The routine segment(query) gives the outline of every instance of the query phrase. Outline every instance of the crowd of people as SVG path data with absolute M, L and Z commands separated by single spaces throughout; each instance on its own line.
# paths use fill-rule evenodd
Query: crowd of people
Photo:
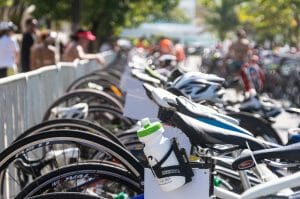
M 35 18 L 30 18 L 25 21 L 25 29 L 22 35 L 21 42 L 18 42 L 15 36 L 15 32 L 18 31 L 18 27 L 13 22 L 7 21 L 0 22 L 0 78 L 2 78 L 20 72 L 26 72 L 34 70 L 44 66 L 52 65 L 59 61 L 73 62 L 76 59 L 82 59 L 95 60 L 100 64 L 105 64 L 105 60 L 99 53 L 93 54 L 87 53 L 89 43 L 96 40 L 96 36 L 89 31 L 80 29 L 70 36 L 70 41 L 65 45 L 59 45 L 61 51 L 57 46 L 57 34 L 49 30 L 38 30 L 38 22 Z
M 17 30 L 17 26 L 11 22 L 0 22 L 0 78 L 19 72 L 26 72 L 37 69 L 41 67 L 54 64 L 58 61 L 72 62 L 76 59 L 82 59 L 95 60 L 100 64 L 105 64 L 105 60 L 100 53 L 92 54 L 88 53 L 89 43 L 96 40 L 96 36 L 90 31 L 80 29 L 71 35 L 69 42 L 62 46 L 60 51 L 57 45 L 56 34 L 48 30 L 39 31 L 37 26 L 38 22 L 35 18 L 30 18 L 25 21 L 25 27 L 20 44 L 15 40 L 14 34 Z M 238 75 L 243 81 L 246 94 L 250 96 L 255 96 L 257 92 L 262 90 L 264 82 L 264 75 L 262 69 L 258 66 L 259 58 L 254 48 L 252 48 L 244 30 L 239 30 L 236 32 L 237 40 L 232 42 L 224 59 L 232 61 L 228 65 L 232 74 Z M 182 44 L 177 40 L 173 40 L 167 37 L 161 37 L 154 43 L 149 42 L 144 36 L 134 41 L 135 48 L 141 48 L 150 53 L 158 52 L 162 58 L 168 58 L 173 57 L 177 64 L 183 63 L 186 58 L 185 50 Z M 114 45 L 115 41 L 111 39 L 103 43 L 98 52 L 114 49 Z
M 230 63 L 228 65 L 231 75 L 241 78 L 244 85 L 244 89 L 247 97 L 251 99 L 255 99 L 257 93 L 262 91 L 265 79 L 264 73 L 259 64 L 259 57 L 247 38 L 246 33 L 244 30 L 241 29 L 236 32 L 236 41 L 233 41 L 228 50 L 224 58 L 224 62 Z M 159 52 L 161 59 L 165 55 L 173 55 L 178 63 L 183 62 L 186 58 L 184 46 L 180 44 L 178 40 L 172 40 L 166 37 L 161 37 L 156 43 L 152 44 L 144 37 L 140 37 L 135 43 L 135 48 L 141 48 L 151 53 L 155 52 Z
M 262 91 L 265 78 L 264 77 L 264 73 L 258 64 L 259 60 L 259 57 L 251 46 L 249 41 L 246 36 L 246 32 L 241 29 L 236 32 L 237 40 L 231 44 L 226 55 L 225 60 L 230 59 L 232 63 L 228 64 L 231 69 L 231 71 L 237 75 L 240 75 L 242 78 L 246 94 L 252 99 L 258 92 Z
M 185 54 L 185 50 L 182 44 L 181 45 L 178 39 L 174 39 L 173 42 L 170 38 L 166 37 L 161 37 L 158 42 L 151 45 L 151 43 L 144 37 L 140 37 L 135 43 L 135 47 L 138 48 L 142 48 L 147 51 L 151 53 L 155 52 L 155 51 L 160 53 L 160 55 L 166 55 L 166 54 L 175 56 L 177 62 L 181 62 L 185 60 L 186 56 Z

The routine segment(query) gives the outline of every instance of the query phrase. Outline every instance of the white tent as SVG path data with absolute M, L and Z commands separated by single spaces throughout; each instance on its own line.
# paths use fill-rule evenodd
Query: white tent
M 191 24 L 187 24 L 165 23 L 144 23 L 139 26 L 140 27 L 128 29 L 124 29 L 121 35 L 123 37 L 142 37 L 140 36 L 150 37 L 154 35 L 159 36 L 166 36 L 172 38 L 177 38 L 181 40 L 181 42 L 186 43 L 196 43 L 200 45 L 206 46 L 215 44 L 216 40 L 210 33 L 204 32 L 203 28 L 201 28 Z

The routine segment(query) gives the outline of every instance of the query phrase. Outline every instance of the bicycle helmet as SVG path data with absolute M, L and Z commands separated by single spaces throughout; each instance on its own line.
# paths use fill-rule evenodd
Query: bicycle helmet
M 170 86 L 178 89 L 185 95 L 190 97 L 193 101 L 198 102 L 205 100 L 206 101 L 210 102 L 217 103 L 221 102 L 221 97 L 223 96 L 224 92 L 220 83 L 217 82 L 222 82 L 225 80 L 224 79 L 214 75 L 213 76 L 201 73 L 187 73 L 177 78 Z M 215 80 L 215 82 L 211 81 L 208 80 Z
M 6 30 L 15 31 L 17 30 L 17 27 L 13 22 L 9 21 L 3 21 L 1 22 L 0 23 L 0 31 Z
M 79 103 L 69 107 L 56 107 L 51 110 L 51 114 L 56 118 L 60 118 L 69 119 L 73 118 L 74 119 L 83 119 L 87 118 L 88 112 L 88 104 L 86 103 Z
M 204 79 L 208 81 L 217 83 L 222 84 L 225 82 L 225 79 L 214 74 L 208 74 L 200 72 L 188 72 L 184 74 L 183 78 L 186 79 Z
M 160 67 L 164 67 L 162 68 L 166 67 L 171 66 L 176 64 L 176 56 L 169 54 L 163 54 L 165 55 L 160 56 L 158 60 L 159 60 L 160 66 Z

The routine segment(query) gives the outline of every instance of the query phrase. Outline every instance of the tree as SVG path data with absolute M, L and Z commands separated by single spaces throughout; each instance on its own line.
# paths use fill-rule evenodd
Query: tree
M 0 21 L 3 20 L 10 20 L 16 22 L 18 22 L 19 21 L 23 11 L 24 11 L 25 7 L 24 4 L 25 3 L 21 1 L 23 0 L 0 0 Z
M 81 10 L 80 16 L 81 16 L 80 24 L 89 28 L 101 38 L 113 35 L 118 35 L 120 32 L 122 27 L 130 27 L 138 25 L 142 22 L 147 21 L 152 21 L 162 16 L 172 16 L 172 11 L 178 4 L 178 0 L 90 0 L 86 1 L 80 0 Z M 44 17 L 50 20 L 71 20 L 71 5 L 69 0 L 53 0 L 49 1 L 31 0 L 26 0 L 27 4 L 36 4 L 36 10 L 33 14 L 38 18 Z
M 300 5 L 300 0 L 274 0 L 270 1 L 260 0 L 254 0 L 241 5 L 238 14 L 240 22 L 244 25 L 250 26 L 254 32 L 254 36 L 258 42 L 262 42 L 268 40 L 272 42 L 295 43 L 299 43 L 300 13 L 299 15 Z
M 217 32 L 220 39 L 223 40 L 226 36 L 227 33 L 241 27 L 245 28 L 248 32 L 252 33 L 253 38 L 259 42 L 263 42 L 266 40 L 273 42 L 278 42 L 296 44 L 300 45 L 300 0 L 273 0 L 271 1 L 263 0 L 199 0 L 197 1 L 205 8 L 206 12 L 204 13 L 205 21 L 210 29 Z
M 218 37 L 222 40 L 224 40 L 228 32 L 229 32 L 236 29 L 239 24 L 239 22 L 236 10 L 237 6 L 243 1 L 241 0 L 198 0 L 199 3 L 205 8 L 205 12 L 204 15 L 205 21 L 208 26 L 210 30 L 218 32 L 217 33 Z

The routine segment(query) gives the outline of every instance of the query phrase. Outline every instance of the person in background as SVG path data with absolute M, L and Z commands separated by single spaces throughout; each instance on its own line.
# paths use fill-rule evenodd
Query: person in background
M 229 48 L 229 50 L 226 58 L 232 60 L 232 62 L 230 65 L 234 73 L 236 73 L 241 70 L 242 65 L 248 61 L 248 58 L 251 53 L 251 49 L 249 40 L 246 37 L 246 33 L 243 29 L 236 31 L 237 41 L 232 44 Z
M 143 48 L 144 50 L 148 50 L 150 46 L 148 41 L 147 41 L 145 37 L 140 37 L 136 43 L 135 46 L 137 48 Z
M 21 64 L 22 72 L 28 72 L 30 69 L 30 51 L 36 39 L 37 25 L 37 20 L 32 18 L 26 20 L 25 25 L 26 30 L 25 31 L 23 34 L 23 37 L 21 45 Z
M 175 54 L 174 50 L 174 46 L 172 41 L 166 37 L 162 37 L 159 42 L 159 46 L 160 52 L 161 55 L 165 54 L 169 54 L 173 55 Z
M 257 55 L 252 55 L 249 61 L 242 66 L 241 71 L 241 76 L 244 84 L 245 94 L 245 99 L 241 105 L 241 107 L 240 105 L 241 110 L 250 108 L 253 109 L 258 109 L 261 107 L 261 103 L 257 94 L 258 92 L 262 92 L 265 79 L 264 73 L 262 69 L 260 68 L 258 64 L 259 58 Z
M 175 45 L 174 47 L 175 51 L 176 61 L 179 63 L 183 62 L 186 58 L 186 57 L 183 45 L 179 43 L 179 40 L 174 40 Z
M 75 34 L 71 36 L 71 40 L 67 45 L 64 51 L 63 56 L 63 61 L 72 62 L 76 59 L 80 59 L 95 60 L 100 64 L 105 64 L 105 61 L 103 57 L 99 54 L 90 54 L 86 53 L 88 45 L 91 41 L 95 41 L 96 40 L 96 36 L 94 35 L 89 31 L 82 30 L 78 30 Z
M 259 57 L 256 55 L 252 55 L 249 62 L 246 63 L 242 66 L 241 71 L 241 76 L 244 84 L 244 88 L 247 96 L 252 96 L 256 95 L 257 92 L 262 92 L 265 79 L 264 73 L 263 71 L 258 64 L 259 60 Z
M 0 78 L 2 78 L 8 76 L 9 70 L 12 70 L 14 74 L 15 73 L 17 72 L 17 61 L 19 57 L 19 46 L 18 44 L 12 37 L 17 28 L 12 22 L 0 22 Z
M 54 48 L 55 41 L 55 37 L 48 31 L 44 31 L 43 33 L 42 31 L 39 37 L 40 37 L 40 43 L 39 43 L 35 45 L 31 48 L 30 59 L 30 70 L 34 70 L 39 68 L 43 66 L 52 65 L 56 64 L 55 63 L 55 46 Z

